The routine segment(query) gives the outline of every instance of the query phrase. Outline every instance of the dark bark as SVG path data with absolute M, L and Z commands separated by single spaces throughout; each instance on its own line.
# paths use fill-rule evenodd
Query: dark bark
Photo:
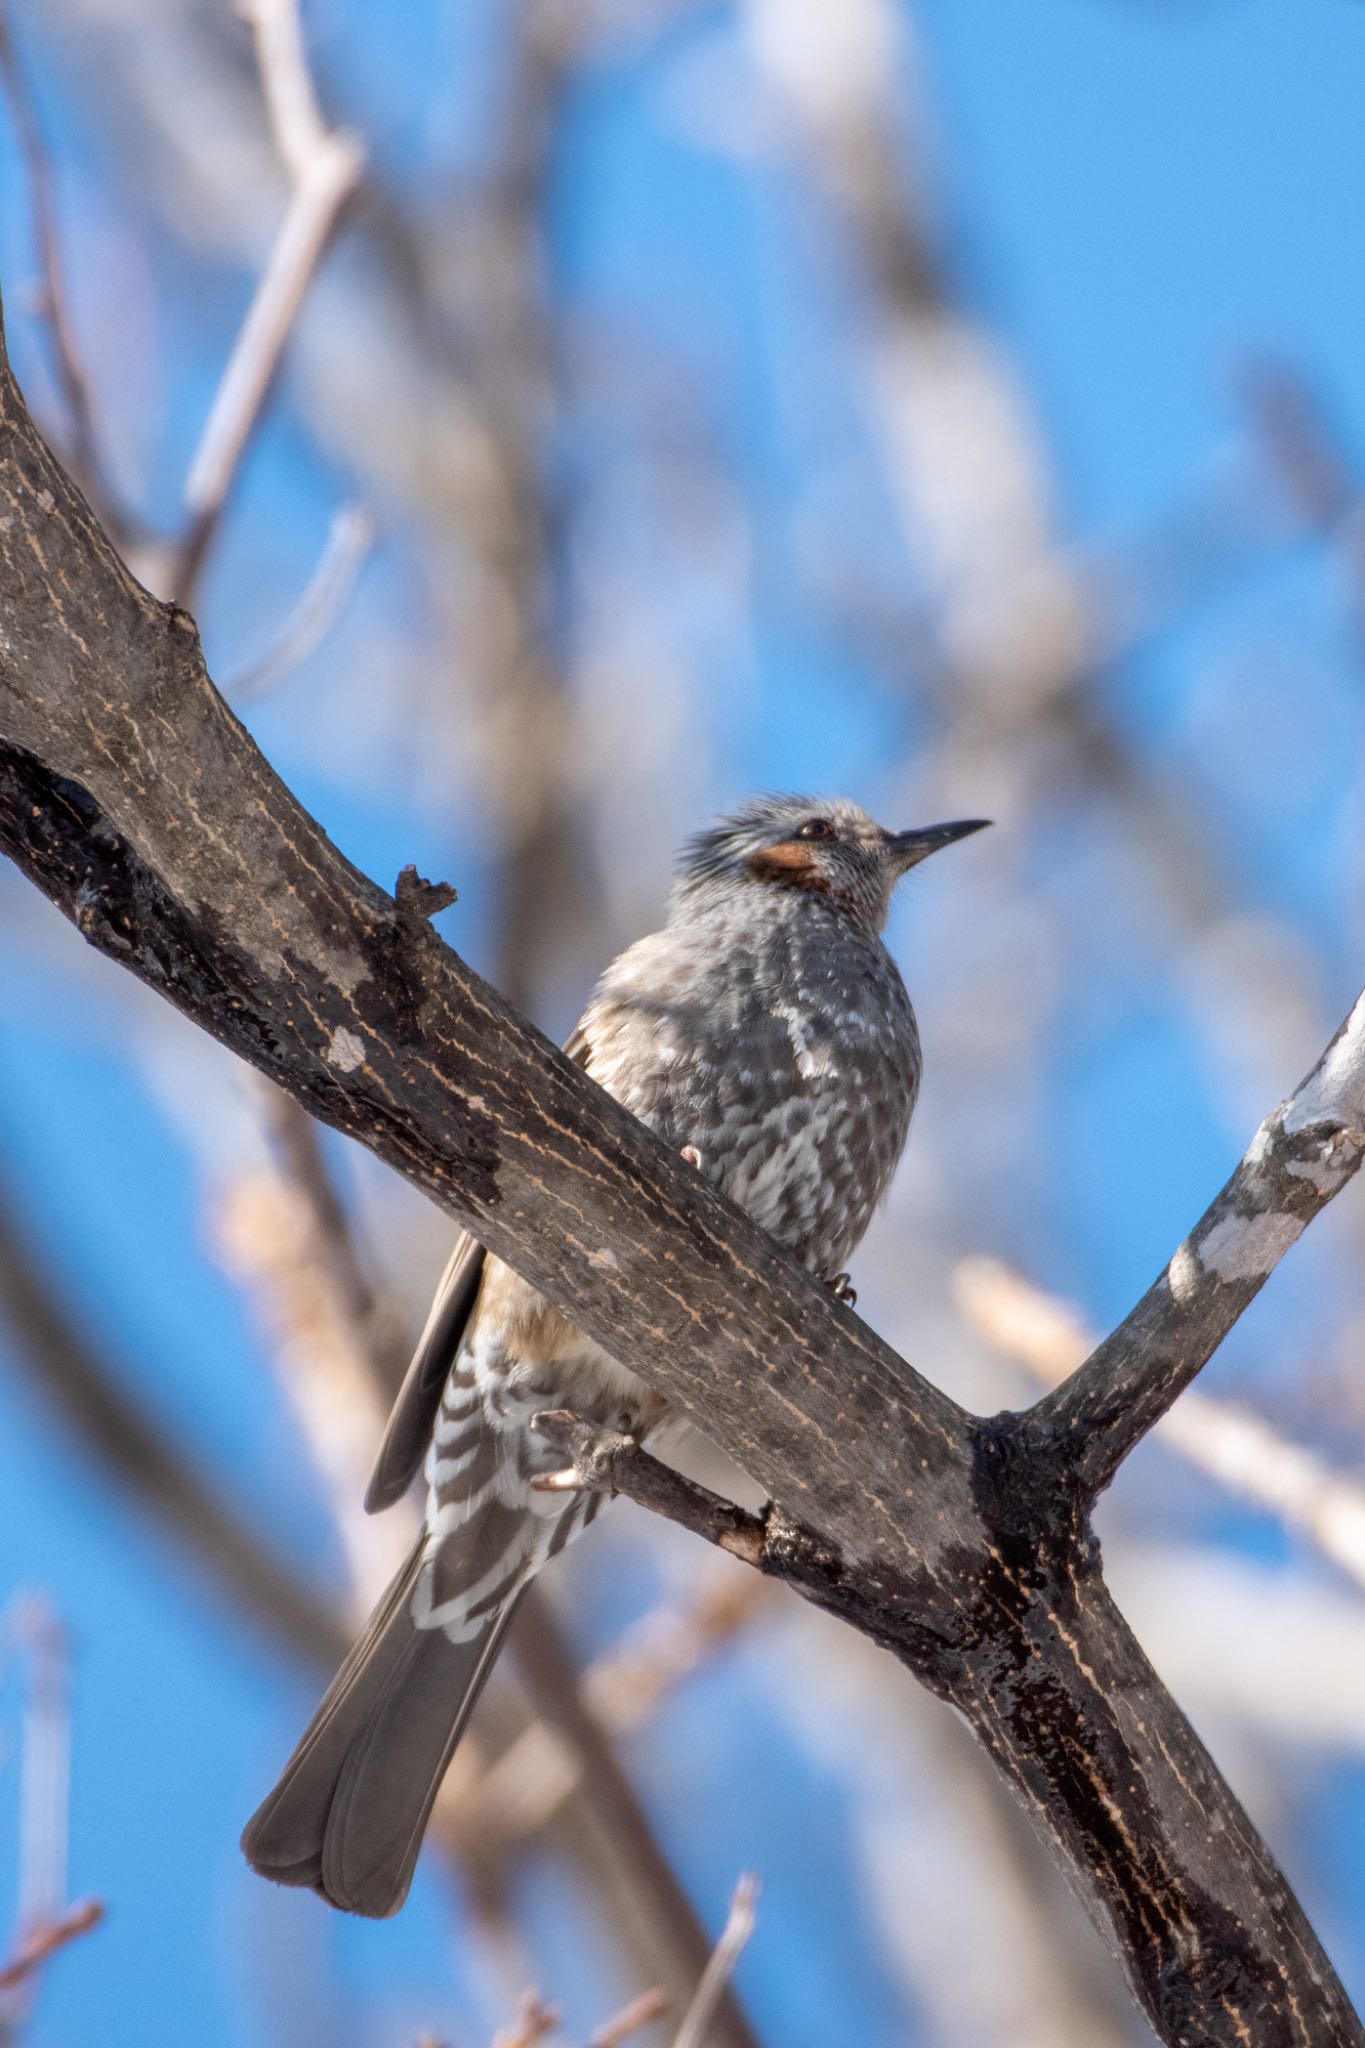
M 0 391 L 0 844 L 97 947 L 136 973 L 313 1112 L 387 1159 L 693 1417 L 783 1504 L 765 1523 L 763 1565 L 883 1643 L 965 1714 L 1110 1933 L 1142 2004 L 1166 2042 L 1365 2047 L 1365 2036 L 1285 1881 L 1107 1598 L 1087 1517 L 1094 1481 L 1070 1441 L 1116 1426 L 1112 1403 L 1058 1431 L 1056 1417 L 973 1419 L 919 1375 L 517 1015 L 417 918 L 350 866 L 281 784 L 207 679 L 193 622 L 136 586 L 39 437 L 7 375 Z M 1183 1326 L 1201 1291 L 1169 1289 L 1168 1332 L 1179 1332 L 1183 1363 L 1152 1401 L 1141 1357 L 1124 1387 L 1149 1413 L 1200 1364 L 1242 1302 L 1233 1279 L 1228 1316 Z M 1326 1170 L 1317 1153 L 1299 1162 L 1309 1180 Z

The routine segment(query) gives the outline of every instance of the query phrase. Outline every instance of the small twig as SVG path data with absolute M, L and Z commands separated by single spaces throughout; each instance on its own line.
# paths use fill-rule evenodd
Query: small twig
M 39 1927 L 23 1941 L 10 1963 L 0 1970 L 0 1992 L 9 1992 L 18 1988 L 58 1950 L 97 1927 L 106 1915 L 102 1901 L 92 1899 L 73 1906 L 59 1918 Z
M 420 875 L 414 864 L 409 864 L 399 874 L 395 887 L 395 899 L 400 921 L 426 922 L 459 900 L 455 886 L 445 882 L 432 882 Z
M 223 693 L 236 704 L 259 699 L 294 673 L 322 644 L 343 612 L 375 537 L 375 520 L 368 508 L 355 502 L 342 505 L 333 517 L 324 549 L 310 579 L 267 650 L 223 684 Z
M 97 453 L 90 388 L 75 341 L 64 283 L 52 166 L 30 91 L 16 51 L 3 0 L 0 0 L 0 76 L 28 183 L 33 233 L 42 275 L 39 314 L 48 333 L 56 372 L 68 418 L 70 464 L 79 485 L 100 508 L 104 520 L 122 524 L 105 483 Z
M 1307 1449 L 1283 1439 L 1262 1416 L 1190 1389 L 1154 1426 L 1161 1440 L 1226 1487 L 1277 1515 L 1286 1526 L 1307 1539 L 1359 1584 L 1365 1587 L 1365 1489 L 1333 1470 Z M 960 1260 L 953 1276 L 959 1304 L 989 1342 L 1052 1387 L 1060 1383 L 1094 1350 L 1095 1340 L 1076 1309 L 1037 1288 L 1003 1263 L 982 1256 Z
M 293 182 L 301 183 L 310 175 L 317 150 L 329 140 L 312 80 L 303 39 L 298 0 L 242 0 L 238 11 L 255 38 L 257 61 L 270 124 L 279 154 Z
M 187 605 L 214 538 L 248 442 L 257 423 L 302 302 L 344 208 L 358 186 L 365 156 L 357 139 L 346 131 L 329 131 L 322 122 L 308 70 L 296 0 L 248 0 L 244 10 L 255 39 L 257 62 L 275 141 L 293 185 L 287 210 L 225 368 L 189 472 L 184 493 L 189 520 L 170 573 L 168 595 Z
M 745 1873 L 740 1878 L 733 1893 L 727 1922 L 675 2037 L 673 2048 L 704 2048 L 706 2035 L 720 1998 L 752 1933 L 755 1923 L 758 1880 L 754 1873 Z
M 587 1702 L 613 1734 L 622 1735 L 642 1727 L 664 1698 L 689 1679 L 705 1661 L 730 1644 L 778 1599 L 778 1587 L 770 1578 L 722 1567 L 707 1576 L 714 1582 L 695 1585 L 687 1602 L 680 1606 L 668 1601 L 646 1615 L 584 1670 L 582 1685 Z
M 1111 1481 L 1123 1460 L 1198 1373 L 1305 1226 L 1355 1174 L 1365 1153 L 1365 998 L 1362 994 L 1318 1063 L 1289 1098 L 1265 1119 L 1233 1175 L 1139 1303 L 1066 1382 L 1039 1402 L 1029 1417 L 1039 1441 L 1063 1450 L 1084 1492 L 1093 1497 Z
M 500 2029 L 494 2038 L 493 2048 L 534 2048 L 558 2028 L 561 2017 L 557 2010 L 544 2004 L 535 1990 L 528 1990 L 523 1995 L 518 2016 L 511 2029 Z
M 761 1570 L 766 1569 L 766 1526 L 763 1519 L 744 1510 L 651 1456 L 635 1439 L 586 1421 L 567 1410 L 541 1412 L 532 1418 L 531 1429 L 564 1452 L 571 1462 L 565 1469 L 533 1481 L 539 1491 L 587 1490 L 623 1495 Z
M 587 2044 L 587 2048 L 617 2048 L 632 2035 L 668 2012 L 670 2001 L 661 1987 L 655 1987 L 642 1993 L 596 2029 Z
M 43 1596 L 20 1596 L 0 1623 L 0 1657 L 21 1654 L 25 1668 L 21 1765 L 16 1931 L 12 1961 L 0 1970 L 0 1994 L 18 1994 L 51 1953 L 98 1923 L 104 1908 L 95 1901 L 66 1906 L 69 1823 L 70 1748 L 69 1659 L 66 1634 L 57 1612 Z M 0 2039 L 8 2039 L 26 1999 L 11 1999 L 0 2022 Z
M 64 1913 L 67 1894 L 71 1736 L 69 1654 L 66 1632 L 57 1612 L 45 1597 L 21 1598 L 13 1621 L 15 1636 L 26 1651 L 27 1676 L 23 1720 L 19 1892 L 16 1919 L 21 1930 L 49 1926 Z
M 1318 393 L 1289 362 L 1263 356 L 1246 363 L 1239 381 L 1241 394 L 1254 431 L 1295 514 L 1310 531 L 1329 537 L 1357 505 L 1359 495 L 1349 462 Z

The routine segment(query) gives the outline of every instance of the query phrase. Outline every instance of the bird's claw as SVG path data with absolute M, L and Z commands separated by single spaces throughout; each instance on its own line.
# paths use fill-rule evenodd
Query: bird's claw
M 848 1272 L 842 1272 L 828 1279 L 825 1284 L 837 1299 L 852 1308 L 856 1303 L 857 1295 Z

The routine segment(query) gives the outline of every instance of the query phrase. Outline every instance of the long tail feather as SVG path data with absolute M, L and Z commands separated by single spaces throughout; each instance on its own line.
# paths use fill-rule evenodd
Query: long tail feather
M 395 1912 L 407 1895 L 426 1823 L 448 1763 L 503 1637 L 516 1597 L 516 1589 L 467 1639 L 453 1644 L 440 1628 L 419 1628 L 412 1614 L 412 1599 L 424 1557 L 420 1542 L 380 1602 L 363 1637 L 342 1667 L 275 1787 L 243 1832 L 242 1848 L 255 1870 L 280 1883 L 311 1886 L 341 1909 L 379 1918 Z

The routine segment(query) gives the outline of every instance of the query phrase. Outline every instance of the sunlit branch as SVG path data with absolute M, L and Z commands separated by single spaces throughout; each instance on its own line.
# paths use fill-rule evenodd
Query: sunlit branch
M 1135 1308 L 1061 1388 L 1043 1398 L 1032 1413 L 1032 1427 L 1070 1464 L 1091 1496 L 1108 1484 L 1124 1458 L 1194 1378 L 1304 1228 L 1356 1173 L 1365 1149 L 1365 999 L 1362 995 L 1315 1067 L 1290 1097 L 1264 1120 L 1236 1171 Z
M 1237 1404 L 1188 1389 L 1154 1425 L 1155 1437 L 1229 1490 L 1279 1518 L 1285 1526 L 1308 1541 L 1359 1584 L 1365 1588 L 1365 1489 L 1329 1466 L 1310 1449 L 1288 1440 L 1263 1417 Z M 999 1261 L 982 1257 L 959 1260 L 953 1276 L 957 1301 L 987 1341 L 1052 1388 L 1060 1384 L 1087 1359 L 1099 1342 L 1071 1305 L 1048 1294 Z
M 328 130 L 321 117 L 309 75 L 296 0 L 247 0 L 244 10 L 255 36 L 257 61 L 277 146 L 291 181 L 287 210 L 219 384 L 187 477 L 184 496 L 189 522 L 172 564 L 167 587 L 177 603 L 189 602 L 304 298 L 346 204 L 358 186 L 364 159 L 358 139 L 345 132 Z

